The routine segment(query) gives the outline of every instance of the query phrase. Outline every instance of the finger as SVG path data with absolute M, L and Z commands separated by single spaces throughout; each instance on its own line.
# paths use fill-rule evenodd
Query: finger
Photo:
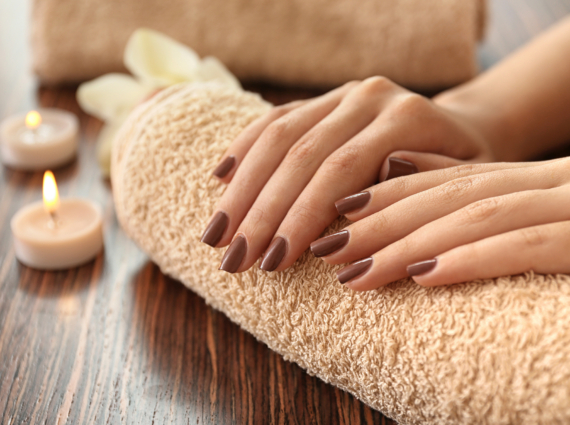
M 394 126 L 386 117 L 383 104 L 392 107 L 396 104 L 398 111 L 415 110 L 419 97 L 395 91 L 383 92 L 389 95 L 379 102 L 382 113 L 378 114 L 373 123 L 347 143 L 332 154 L 322 165 L 290 209 L 280 226 L 272 243 L 261 264 L 263 270 L 282 270 L 291 265 L 315 238 L 337 217 L 332 205 L 336 197 L 362 187 L 375 180 L 386 152 L 390 152 L 396 144 L 404 145 L 416 149 L 423 146 L 423 142 L 408 132 L 407 128 Z M 374 83 L 384 84 L 383 80 L 378 80 Z M 330 251 L 331 247 L 327 245 L 324 251 Z M 273 261 L 278 254 L 280 261 Z M 318 255 L 326 255 L 322 249 Z
M 408 235 L 423 226 L 475 202 L 485 199 L 528 190 L 548 189 L 557 185 L 552 173 L 546 173 L 539 167 L 530 168 L 508 169 L 473 175 L 453 180 L 431 189 L 413 195 L 351 225 L 346 228 L 347 235 L 340 236 L 334 235 L 328 236 L 329 240 L 343 237 L 348 239 L 345 245 L 324 259 L 331 264 L 344 263 L 367 257 Z M 313 244 L 324 243 L 316 240 Z
M 435 170 L 457 166 L 476 162 L 478 161 L 465 161 L 438 154 L 407 151 L 397 151 L 390 154 L 385 160 L 379 174 L 379 181 L 381 182 L 395 178 L 422 172 Z
M 437 286 L 471 281 L 477 279 L 485 279 L 518 274 L 530 271 L 543 274 L 570 273 L 570 221 L 565 221 L 543 225 L 525 228 L 492 237 L 466 245 L 460 246 L 442 254 L 423 265 L 414 265 L 410 268 L 411 274 L 424 271 L 412 277 L 421 286 Z
M 334 152 L 358 134 L 372 122 L 378 114 L 379 99 L 362 99 L 360 103 L 352 102 L 349 94 L 338 107 L 299 140 L 288 152 L 282 163 L 267 183 L 237 231 L 237 235 L 243 235 L 247 241 L 246 251 L 241 254 L 243 259 L 238 271 L 246 270 L 254 264 L 269 244 L 283 220 L 322 164 Z M 304 219 L 311 222 L 311 229 L 304 227 L 303 235 L 295 233 L 295 239 L 317 236 L 308 236 L 314 228 L 320 228 L 316 235 L 320 233 L 337 215 L 332 201 L 329 201 L 327 210 L 319 210 L 317 214 L 312 214 L 310 210 L 298 211 L 300 220 Z M 285 249 L 287 255 L 296 256 L 295 245 L 289 244 Z M 355 149 L 351 158 L 370 157 L 370 155 L 363 155 Z M 360 179 L 366 179 L 366 172 L 354 176 L 355 183 Z M 223 265 L 222 269 L 233 272 L 235 268 Z M 228 250 L 228 257 L 232 251 L 231 244 Z M 311 241 L 307 241 L 302 253 Z M 373 172 L 369 183 L 375 178 Z M 366 187 L 365 183 L 359 187 Z
M 454 180 L 496 171 L 512 169 L 531 168 L 544 165 L 551 161 L 531 163 L 497 163 L 467 164 L 449 168 L 413 174 L 405 177 L 392 179 L 373 186 L 366 190 L 336 201 L 335 205 L 339 214 L 344 215 L 351 221 L 357 221 L 369 216 L 411 196 L 444 184 Z
M 274 121 L 266 127 L 241 162 L 220 201 L 202 237 L 202 242 L 214 247 L 227 245 L 262 189 L 275 171 L 293 144 L 338 106 L 342 99 L 355 83 L 349 83 L 297 108 L 280 118 Z
M 368 274 L 351 283 L 351 287 L 361 290 L 372 289 L 389 283 L 407 276 L 407 267 L 412 264 L 435 258 L 441 254 L 457 247 L 500 234 L 523 228 L 562 221 L 570 220 L 570 199 L 568 195 L 568 185 L 551 189 L 518 192 L 499 197 L 489 198 L 471 204 L 442 218 L 429 223 L 401 239 L 372 255 L 375 264 L 382 265 L 376 269 L 372 268 Z
M 309 102 L 305 100 L 300 100 L 276 107 L 272 109 L 267 113 L 255 120 L 245 128 L 231 144 L 217 166 L 212 173 L 216 177 L 225 183 L 229 183 L 234 175 L 237 168 L 251 147 L 269 125 L 286 114 Z

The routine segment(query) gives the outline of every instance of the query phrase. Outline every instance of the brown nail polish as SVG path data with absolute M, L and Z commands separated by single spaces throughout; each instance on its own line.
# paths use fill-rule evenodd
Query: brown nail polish
M 344 215 L 362 208 L 370 201 L 371 195 L 369 191 L 364 191 L 344 198 L 334 203 L 339 214 Z
M 201 241 L 202 242 L 214 247 L 219 243 L 227 226 L 229 219 L 226 213 L 219 211 L 213 218 L 208 225 L 202 236 Z
M 232 242 L 229 246 L 222 260 L 219 270 L 225 271 L 229 273 L 235 273 L 239 268 L 246 254 L 247 250 L 247 244 L 246 239 L 244 235 L 238 235 Z
M 337 276 L 339 281 L 343 284 L 355 278 L 364 274 L 371 268 L 373 261 L 371 257 L 364 259 L 345 267 L 337 272 Z
M 317 257 L 322 257 L 330 254 L 337 251 L 343 247 L 348 243 L 349 237 L 349 231 L 342 231 L 337 233 L 324 237 L 315 241 L 311 243 L 310 248 L 313 254 Z
M 231 170 L 234 166 L 236 162 L 236 160 L 235 156 L 231 155 L 224 159 L 216 168 L 213 172 L 212 174 L 217 177 L 220 178 L 224 178 Z
M 276 237 L 272 242 L 267 250 L 261 263 L 260 268 L 265 271 L 274 271 L 278 267 L 286 253 L 287 248 L 287 244 L 286 240 L 282 237 Z
M 388 163 L 388 172 L 386 178 L 383 180 L 386 181 L 395 178 L 409 175 L 414 174 L 419 172 L 419 171 L 416 165 L 409 161 L 397 158 L 389 158 Z
M 407 266 L 407 272 L 409 276 L 414 276 L 423 274 L 428 272 L 432 270 L 437 264 L 437 259 L 431 259 L 429 260 L 420 262 Z

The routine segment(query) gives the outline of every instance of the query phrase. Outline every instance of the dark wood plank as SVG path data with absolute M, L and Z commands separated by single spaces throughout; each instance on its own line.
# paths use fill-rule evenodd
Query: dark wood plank
M 76 113 L 80 118 L 82 133 L 80 152 L 77 161 L 55 172 L 62 196 L 84 196 L 102 204 L 105 216 L 105 252 L 85 266 L 67 271 L 45 273 L 22 266 L 15 260 L 8 221 L 20 207 L 41 197 L 41 173 L 24 173 L 2 168 L 0 172 L 0 360 L 0 424 L 62 424 L 169 423 L 380 424 L 394 423 L 348 394 L 309 376 L 297 366 L 287 362 L 203 302 L 200 298 L 160 272 L 121 231 L 115 218 L 109 183 L 101 179 L 94 158 L 96 137 L 102 123 L 80 112 L 71 89 L 34 89 L 34 80 L 27 71 L 30 61 L 25 41 L 27 2 L 0 0 L 0 118 L 37 104 L 62 108 Z M 479 52 L 483 68 L 487 68 L 570 11 L 570 0 L 492 0 L 493 19 L 488 39 Z M 318 91 L 299 90 L 265 86 L 248 86 L 276 104 L 317 95 Z

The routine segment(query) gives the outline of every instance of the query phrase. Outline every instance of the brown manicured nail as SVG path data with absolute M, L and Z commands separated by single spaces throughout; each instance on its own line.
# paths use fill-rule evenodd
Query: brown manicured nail
M 245 236 L 239 234 L 232 242 L 229 246 L 222 260 L 219 270 L 225 271 L 229 273 L 235 273 L 239 268 L 246 254 L 247 250 L 247 244 Z
M 388 163 L 388 172 L 386 178 L 383 180 L 386 181 L 395 178 L 409 175 L 414 174 L 419 172 L 419 171 L 416 165 L 409 161 L 397 158 L 389 158 Z
M 344 215 L 362 208 L 370 201 L 371 195 L 369 191 L 364 191 L 344 198 L 334 203 L 339 214 Z
M 340 249 L 345 246 L 348 242 L 349 238 L 349 231 L 342 231 L 335 234 L 330 235 L 317 240 L 310 244 L 310 248 L 313 254 L 317 257 L 322 257 L 330 254 Z
M 409 276 L 413 276 L 420 275 L 432 270 L 437 265 L 437 259 L 432 259 L 420 262 L 407 266 L 407 272 Z
M 260 268 L 265 271 L 274 271 L 279 265 L 285 255 L 287 248 L 287 244 L 286 240 L 282 237 L 276 237 L 272 242 L 267 250 L 261 263 Z
M 229 219 L 226 213 L 219 211 L 213 218 L 208 225 L 202 236 L 201 241 L 202 242 L 214 247 L 219 243 L 227 226 Z
M 337 274 L 338 280 L 343 284 L 355 278 L 364 274 L 371 268 L 373 261 L 374 260 L 370 257 L 352 264 L 338 271 Z
M 231 170 L 234 166 L 236 162 L 236 160 L 235 156 L 231 155 L 224 159 L 216 168 L 213 172 L 212 174 L 217 177 L 220 178 L 224 178 Z

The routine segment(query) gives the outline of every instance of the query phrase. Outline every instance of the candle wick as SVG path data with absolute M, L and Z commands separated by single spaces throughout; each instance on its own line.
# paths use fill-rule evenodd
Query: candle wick
M 48 227 L 51 229 L 55 229 L 57 226 L 57 215 L 52 211 L 49 212 L 50 220 L 48 223 Z

